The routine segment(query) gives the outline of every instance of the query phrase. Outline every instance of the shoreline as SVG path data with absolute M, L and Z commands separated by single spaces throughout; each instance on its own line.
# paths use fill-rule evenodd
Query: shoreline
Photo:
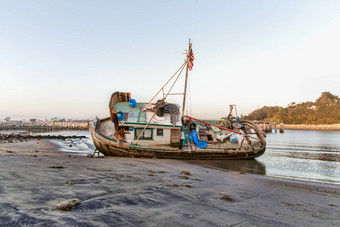
M 284 129 L 293 130 L 316 130 L 333 131 L 340 131 L 340 124 L 320 124 L 316 125 L 298 124 L 284 124 Z
M 208 226 L 249 225 L 266 226 L 287 225 L 302 226 L 339 225 L 340 189 L 339 185 L 288 179 L 229 170 L 221 170 L 177 160 L 118 158 L 114 157 L 96 158 L 89 158 L 85 156 L 67 155 L 57 150 L 54 144 L 46 140 L 32 140 L 16 143 L 0 143 L 0 182 L 0 223 L 11 225 L 72 225 L 109 226 L 113 224 L 121 226 L 171 226 L 175 225 L 196 226 Z M 55 204 L 73 198 L 80 199 L 80 205 L 67 212 L 55 211 Z

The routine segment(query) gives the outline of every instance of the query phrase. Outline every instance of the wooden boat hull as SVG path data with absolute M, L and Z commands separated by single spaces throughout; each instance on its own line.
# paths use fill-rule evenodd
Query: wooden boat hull
M 106 156 L 126 157 L 141 158 L 151 158 L 174 159 L 187 159 L 204 160 L 208 160 L 247 159 L 252 159 L 261 156 L 265 151 L 265 146 L 255 150 L 243 150 L 233 149 L 227 150 L 200 149 L 196 151 L 184 151 L 180 149 L 168 148 L 155 148 L 135 146 L 130 146 L 130 144 L 117 141 L 109 139 L 102 135 L 96 131 L 94 125 L 90 124 L 89 129 L 95 146 L 97 150 Z

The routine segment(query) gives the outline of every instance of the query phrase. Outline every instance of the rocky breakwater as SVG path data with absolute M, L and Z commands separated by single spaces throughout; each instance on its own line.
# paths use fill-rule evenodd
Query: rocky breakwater
M 3 143 L 7 141 L 8 143 L 21 142 L 30 140 L 35 139 L 39 139 L 37 140 L 44 139 L 60 140 L 75 139 L 79 139 L 88 138 L 85 136 L 74 136 L 76 135 L 71 136 L 53 135 L 39 135 L 21 134 L 13 134 L 15 133 L 7 134 L 1 134 L 0 132 L 0 143 Z
M 88 121 L 75 121 L 77 122 L 71 121 L 61 122 L 47 121 L 37 122 L 31 123 L 33 122 L 26 122 L 19 121 L 15 122 L 12 122 L 0 123 L 0 130 L 10 130 L 14 129 L 15 130 L 19 129 L 37 131 L 44 131 L 63 130 L 88 130 Z

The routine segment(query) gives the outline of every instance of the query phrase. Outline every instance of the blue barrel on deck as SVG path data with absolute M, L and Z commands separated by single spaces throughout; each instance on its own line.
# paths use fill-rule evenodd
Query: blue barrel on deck
M 124 117 L 124 113 L 122 111 L 118 111 L 117 113 L 117 117 L 118 121 L 123 121 Z
M 129 106 L 131 107 L 135 107 L 136 105 L 136 100 L 134 99 L 130 99 Z
M 230 137 L 230 142 L 236 144 L 234 143 L 238 143 L 238 140 L 236 135 L 234 134 L 233 133 Z

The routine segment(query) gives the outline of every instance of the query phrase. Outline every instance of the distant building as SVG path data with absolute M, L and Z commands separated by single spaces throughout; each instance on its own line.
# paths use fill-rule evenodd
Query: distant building
M 50 121 L 57 122 L 65 122 L 65 119 L 63 118 L 59 118 L 55 117 L 50 119 L 52 120 Z

